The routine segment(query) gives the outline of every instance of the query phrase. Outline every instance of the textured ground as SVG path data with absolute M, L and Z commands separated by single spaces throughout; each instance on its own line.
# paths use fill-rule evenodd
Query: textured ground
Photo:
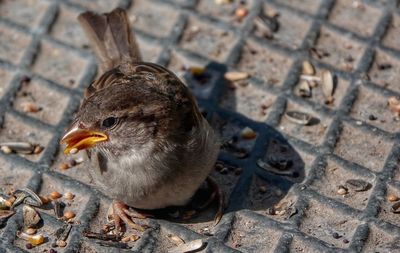
M 72 192 L 77 196 L 65 207 L 77 214 L 65 248 L 53 248 L 59 252 L 166 252 L 176 245 L 167 235 L 177 236 L 186 241 L 202 238 L 206 244 L 205 252 L 400 252 L 400 215 L 392 212 L 389 197 L 400 196 L 400 120 L 387 106 L 388 97 L 400 95 L 400 9 L 398 0 L 361 1 L 341 0 L 249 0 L 218 6 L 214 0 L 141 0 L 133 1 L 81 0 L 1 0 L 0 5 L 0 141 L 25 141 L 43 146 L 45 150 L 35 155 L 7 154 L 0 152 L 0 190 L 5 193 L 13 189 L 28 187 L 44 196 L 53 191 Z M 69 159 L 60 152 L 59 140 L 64 130 L 71 121 L 81 99 L 83 90 L 96 76 L 96 62 L 76 21 L 76 15 L 85 10 L 108 11 L 117 6 L 127 7 L 145 59 L 165 65 L 184 78 L 195 94 L 213 126 L 230 145 L 219 156 L 224 165 L 213 173 L 230 201 L 220 225 L 212 227 L 213 209 L 192 220 L 181 224 L 160 220 L 150 221 L 153 228 L 146 231 L 137 242 L 128 242 L 129 249 L 117 248 L 127 245 L 102 246 L 97 240 L 81 237 L 84 230 L 100 231 L 110 200 L 92 189 L 85 162 L 66 170 L 59 167 Z M 0 252 L 50 252 L 55 230 L 63 225 L 50 209 L 38 209 L 44 221 L 39 230 L 49 241 L 32 249 L 26 249 L 26 242 L 16 237 L 16 232 L 22 229 L 22 209 L 20 205 L 16 214 L 0 227 Z M 326 104 L 320 85 L 312 90 L 312 97 L 300 97 L 297 92 L 304 59 L 310 61 L 317 70 L 317 75 L 328 68 L 337 78 L 333 103 Z M 284 114 L 292 110 L 307 113 L 314 118 L 313 123 L 306 126 L 294 122 Z M 235 70 L 248 73 L 252 76 L 244 81 L 230 83 L 223 79 L 224 73 Z M 261 11 L 268 16 L 280 15 L 269 22 L 269 33 L 256 28 Z M 362 180 L 368 187 L 359 192 L 344 184 L 350 179 Z M 247 126 L 257 132 L 256 138 L 246 139 L 239 134 Z M 186 68 L 195 66 L 207 68 L 201 77 L 192 75 Z M 237 8 L 245 8 L 249 12 L 241 19 L 234 15 Z M 38 112 L 30 112 L 25 108 L 28 102 L 41 108 Z M 343 196 L 337 192 L 342 184 L 348 189 Z M 270 165 L 266 168 L 259 167 L 256 162 Z

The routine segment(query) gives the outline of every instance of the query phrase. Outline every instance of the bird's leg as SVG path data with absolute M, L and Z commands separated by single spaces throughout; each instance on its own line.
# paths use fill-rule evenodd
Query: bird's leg
M 127 225 L 131 228 L 143 232 L 149 226 L 144 225 L 140 225 L 133 222 L 132 218 L 136 218 L 143 219 L 147 218 L 147 216 L 138 212 L 134 210 L 133 211 L 129 210 L 128 206 L 122 202 L 117 200 L 113 200 L 112 205 L 112 216 L 115 227 L 118 231 L 121 231 L 121 220 Z
M 225 208 L 225 200 L 224 195 L 220 188 L 219 187 L 217 182 L 210 176 L 208 176 L 206 180 L 208 184 L 212 190 L 212 194 L 210 195 L 210 199 L 205 203 L 208 205 L 216 198 L 218 202 L 218 207 L 217 212 L 214 218 L 214 225 L 217 225 L 220 221 L 223 215 L 223 212 Z

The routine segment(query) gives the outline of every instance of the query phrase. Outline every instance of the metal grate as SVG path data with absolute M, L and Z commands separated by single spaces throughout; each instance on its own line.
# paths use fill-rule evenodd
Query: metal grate
M 146 232 L 133 248 L 134 252 L 161 252 L 170 246 L 165 234 L 174 233 L 187 240 L 203 238 L 209 242 L 205 252 L 341 252 L 371 251 L 386 248 L 396 249 L 395 239 L 400 235 L 400 224 L 397 214 L 390 213 L 390 203 L 385 199 L 388 193 L 400 194 L 400 177 L 399 166 L 400 146 L 399 123 L 386 107 L 387 97 L 400 95 L 400 21 L 399 0 L 361 1 L 343 0 L 271 1 L 245 0 L 249 13 L 240 23 L 232 19 L 233 7 L 211 8 L 215 0 L 161 1 L 92 1 L 60 0 L 8 1 L 0 2 L 0 140 L 28 140 L 46 147 L 40 155 L 25 156 L 0 154 L 0 171 L 4 177 L 0 184 L 10 183 L 17 187 L 27 186 L 43 195 L 53 189 L 74 191 L 79 197 L 71 207 L 77 212 L 80 225 L 74 226 L 66 248 L 56 250 L 66 252 L 119 252 L 119 248 L 102 246 L 91 240 L 82 238 L 81 232 L 88 228 L 96 229 L 107 208 L 108 199 L 90 187 L 90 180 L 79 168 L 61 172 L 58 166 L 64 159 L 59 147 L 60 136 L 71 121 L 82 97 L 83 90 L 96 76 L 96 63 L 75 20 L 78 13 L 88 9 L 103 12 L 119 6 L 128 8 L 131 17 L 136 16 L 135 29 L 145 58 L 167 66 L 180 74 L 183 65 L 206 66 L 208 81 L 205 85 L 189 75 L 183 75 L 213 125 L 224 138 L 230 139 L 247 125 L 258 133 L 255 140 L 243 140 L 240 145 L 248 154 L 244 159 L 231 152 L 221 152 L 220 159 L 230 165 L 244 169 L 241 174 L 213 172 L 229 197 L 229 206 L 226 214 L 210 236 L 204 235 L 210 221 L 181 224 L 158 220 L 152 221 L 153 229 Z M 303 60 L 309 60 L 318 70 L 327 69 L 336 74 L 339 80 L 333 105 L 328 107 L 316 96 L 306 100 L 293 92 L 298 83 Z M 0 251 L 25 252 L 24 243 L 15 237 L 22 224 L 22 213 L 20 209 L 0 231 Z M 257 166 L 257 161 L 278 154 L 283 145 L 292 160 L 297 176 L 279 176 Z M 278 10 L 281 26 L 273 39 L 261 39 L 253 29 L 255 19 L 262 8 Z M 349 178 L 362 179 L 372 184 L 371 190 L 342 197 L 336 194 L 337 187 Z M 284 118 L 285 111 L 294 109 L 307 112 L 319 119 L 319 124 L 307 128 L 294 125 Z M 232 89 L 223 81 L 223 73 L 230 70 L 239 70 L 251 73 L 248 85 Z M 25 113 L 19 105 L 24 101 L 23 91 L 36 97 L 43 110 L 38 113 Z M 293 203 L 290 217 L 268 214 L 268 208 L 280 201 Z M 44 231 L 50 233 L 62 225 L 45 209 L 41 214 L 45 222 Z M 320 58 L 310 52 L 310 48 L 325 49 L 330 56 Z M 259 114 L 263 101 L 269 102 L 265 112 Z M 381 63 L 389 63 L 390 67 L 384 70 L 378 69 Z M 49 242 L 35 250 L 50 249 Z M 28 86 L 23 81 L 27 77 L 31 79 Z M 45 107 L 55 101 L 57 107 Z M 370 113 L 379 120 L 369 120 Z M 260 193 L 260 187 L 265 187 L 267 192 Z

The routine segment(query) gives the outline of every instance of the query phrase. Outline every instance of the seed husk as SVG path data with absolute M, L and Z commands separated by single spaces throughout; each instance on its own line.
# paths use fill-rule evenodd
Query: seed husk
M 219 5 L 229 4 L 233 2 L 233 0 L 215 0 L 215 3 Z
M 180 245 L 185 243 L 185 241 L 183 239 L 176 235 L 170 234 L 169 235 L 168 233 L 167 238 L 176 245 Z
M 311 97 L 311 89 L 308 81 L 302 79 L 297 87 L 297 94 L 302 97 Z
M 289 111 L 285 113 L 285 117 L 290 121 L 297 124 L 303 125 L 307 125 L 311 122 L 312 118 L 312 116 L 306 113 L 301 112 L 297 111 Z
M 257 135 L 257 134 L 254 130 L 249 127 L 246 127 L 242 129 L 240 133 L 240 136 L 245 139 L 254 139 Z
M 38 212 L 32 207 L 28 205 L 24 205 L 23 208 L 23 221 L 25 226 L 29 228 L 35 228 L 41 220 L 41 218 Z
M 357 192 L 360 192 L 369 190 L 372 186 L 371 184 L 363 180 L 357 179 L 350 179 L 345 182 L 345 186 L 349 189 L 353 190 Z
M 57 218 L 61 218 L 63 216 L 62 209 L 62 202 L 61 202 L 58 200 L 54 200 L 53 203 L 53 210 Z
M 242 19 L 248 15 L 248 9 L 242 6 L 240 7 L 238 7 L 235 11 L 235 15 L 238 19 Z
M 29 235 L 33 235 L 36 234 L 37 230 L 38 229 L 33 228 L 29 228 L 25 230 L 25 233 Z
M 189 68 L 191 74 L 195 76 L 203 75 L 205 73 L 205 69 L 206 68 L 202 67 L 193 66 Z
M 399 197 L 393 194 L 389 194 L 387 198 L 389 200 L 387 201 L 394 202 L 395 202 L 399 200 Z
M 121 242 L 126 243 L 130 241 L 131 237 L 130 235 L 126 236 L 121 239 Z
M 196 240 L 190 241 L 186 243 L 179 245 L 167 252 L 171 253 L 186 253 L 199 250 L 205 246 L 206 244 L 202 239 L 198 239 Z
M 61 198 L 62 196 L 62 194 L 56 191 L 54 191 L 50 193 L 50 198 L 54 200 L 55 199 Z
M 34 147 L 33 154 L 40 154 L 44 149 L 45 148 L 39 145 L 37 145 Z
M 267 191 L 267 187 L 265 186 L 260 186 L 259 188 L 259 192 L 262 193 L 266 193 Z
M 249 74 L 245 72 L 229 71 L 231 72 L 227 72 L 224 74 L 224 78 L 229 81 L 233 82 L 249 78 Z
M 77 148 L 73 148 L 68 152 L 71 154 L 76 154 L 79 150 Z
M 73 200 L 75 196 L 73 193 L 69 192 L 68 192 L 64 194 L 64 197 L 68 200 Z
M 17 237 L 18 237 L 29 242 L 30 243 L 35 246 L 37 246 L 44 243 L 45 241 L 45 237 L 41 234 L 33 235 L 29 235 L 23 232 L 19 231 L 17 233 Z
M 21 103 L 21 107 L 23 112 L 35 113 L 39 111 L 40 111 L 40 107 L 33 103 L 29 102 L 23 102 L 25 103 Z
M 314 75 L 315 73 L 315 69 L 313 65 L 308 61 L 303 61 L 302 64 L 302 74 L 309 75 Z
M 5 154 L 11 154 L 13 152 L 11 148 L 7 146 L 1 146 L 1 151 Z
M 346 189 L 344 186 L 339 186 L 338 190 L 337 191 L 338 194 L 340 195 L 344 195 L 348 193 L 347 187 Z
M 63 240 L 57 240 L 56 242 L 57 246 L 62 247 L 64 247 L 68 244 Z
M 321 82 L 323 94 L 325 97 L 327 103 L 331 103 L 333 102 L 334 84 L 334 78 L 332 74 L 329 70 L 323 70 L 321 73 Z
M 43 205 L 43 203 L 40 197 L 34 192 L 28 188 L 23 188 L 15 190 L 13 194 L 16 196 L 16 200 L 13 203 L 13 207 L 14 207 L 23 202 L 24 203 L 33 206 L 39 207 Z
M 400 100 L 396 97 L 393 96 L 388 98 L 388 106 L 390 110 L 391 111 L 397 114 L 398 115 L 400 115 Z
M 393 204 L 391 208 L 391 212 L 395 213 L 397 213 L 395 214 L 400 213 L 400 202 L 397 202 Z
M 0 146 L 6 146 L 12 150 L 18 153 L 25 154 L 32 154 L 34 150 L 34 145 L 30 144 L 32 143 L 24 142 L 3 142 L 5 143 L 0 143 Z
M 61 169 L 59 170 L 65 171 L 63 170 L 68 170 L 70 168 L 68 164 L 66 163 L 61 163 L 59 167 Z
M 15 214 L 15 212 L 11 210 L 0 210 L 0 224 L 4 224 L 2 223 L 7 220 L 10 217 Z

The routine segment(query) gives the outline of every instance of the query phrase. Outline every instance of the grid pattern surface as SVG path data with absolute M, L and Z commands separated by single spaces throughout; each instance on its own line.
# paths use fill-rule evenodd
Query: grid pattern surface
M 118 245 L 106 247 L 93 240 L 82 237 L 82 230 L 99 230 L 111 199 L 94 190 L 84 170 L 85 164 L 66 170 L 59 170 L 60 164 L 68 159 L 60 152 L 59 139 L 79 106 L 84 88 L 98 75 L 96 62 L 76 21 L 76 16 L 87 9 L 104 13 L 118 6 L 128 9 L 145 59 L 166 66 L 182 76 L 193 91 L 211 123 L 224 139 L 237 141 L 241 150 L 221 150 L 220 159 L 229 168 L 213 172 L 230 202 L 220 224 L 214 228 L 211 221 L 199 218 L 187 223 L 177 223 L 152 219 L 153 229 L 146 231 L 130 250 L 134 252 L 163 252 L 173 246 L 166 235 L 175 234 L 187 241 L 202 237 L 207 243 L 206 252 L 363 252 L 399 250 L 400 223 L 399 214 L 391 213 L 388 194 L 400 194 L 400 122 L 387 107 L 387 99 L 392 96 L 400 97 L 400 5 L 398 0 L 361 1 L 335 0 L 248 0 L 242 2 L 249 12 L 241 21 L 233 17 L 237 3 L 224 6 L 215 5 L 215 0 L 139 0 L 131 1 L 83 0 L 3 0 L 0 5 L 0 141 L 28 141 L 46 147 L 39 155 L 0 154 L 0 189 L 28 187 L 43 195 L 55 190 L 62 192 L 71 191 L 78 196 L 68 208 L 77 213 L 79 224 L 74 225 L 65 248 L 57 248 L 57 252 L 120 252 Z M 310 98 L 299 97 L 296 92 L 304 60 L 310 61 L 318 71 L 328 69 L 338 77 L 334 103 L 326 105 L 318 91 Z M 17 211 L 0 230 L 0 252 L 26 252 L 25 243 L 15 236 L 22 226 L 22 209 Z M 279 29 L 272 38 L 263 38 L 254 27 L 258 14 L 273 10 L 279 13 Z M 257 162 L 270 160 L 276 157 L 291 162 L 291 174 L 280 175 L 257 166 Z M 350 192 L 343 197 L 337 194 L 337 187 L 349 179 L 359 179 L 369 183 L 371 188 L 362 192 Z M 318 123 L 311 126 L 298 126 L 283 116 L 289 109 L 305 112 L 318 119 Z M 251 76 L 247 84 L 233 86 L 224 81 L 224 72 L 234 70 L 248 72 Z M 62 225 L 49 210 L 40 210 L 44 223 L 43 232 L 50 234 Z M 184 71 L 184 66 L 205 66 L 207 79 L 205 83 Z M 249 140 L 240 137 L 239 132 L 246 126 L 257 132 L 257 138 Z M 35 113 L 26 112 L 22 105 L 26 101 L 40 104 L 41 110 Z M 287 205 L 285 214 L 270 214 L 272 205 Z M 38 253 L 50 248 L 50 242 L 33 249 Z

